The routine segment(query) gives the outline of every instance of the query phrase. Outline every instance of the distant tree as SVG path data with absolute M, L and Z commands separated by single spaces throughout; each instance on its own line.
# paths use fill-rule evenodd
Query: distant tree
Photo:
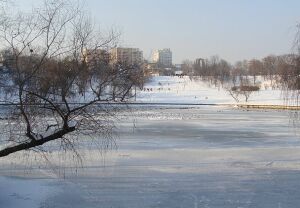
M 10 72 L 1 74 L 0 95 L 8 94 L 7 100 L 1 100 L 16 107 L 13 111 L 7 115 L 8 119 L 13 120 L 8 127 L 7 131 L 2 131 L 0 157 L 24 150 L 42 150 L 44 144 L 56 140 L 62 145 L 75 151 L 74 142 L 79 135 L 88 135 L 95 138 L 110 138 L 113 126 L 111 119 L 114 115 L 114 107 L 111 103 L 125 101 L 133 96 L 132 90 L 135 86 L 140 87 L 143 83 L 143 74 L 140 65 L 126 65 L 102 63 L 90 65 L 84 58 L 84 48 L 106 50 L 115 45 L 118 35 L 112 32 L 105 35 L 95 31 L 90 21 L 81 11 L 80 6 L 74 5 L 71 1 L 57 0 L 46 0 L 42 8 L 35 9 L 32 14 L 22 14 L 12 15 L 0 23 L 0 37 L 1 45 L 5 47 L 10 57 L 6 65 Z
M 215 86 L 222 85 L 223 85 L 225 81 L 228 81 L 231 73 L 232 67 L 228 62 L 223 59 L 220 59 L 219 56 L 215 55 L 210 58 L 205 65 L 205 73 L 204 73 L 206 77 L 207 78 L 212 82 L 213 82 Z
M 218 65 L 217 75 L 218 75 L 220 80 L 222 84 L 226 81 L 228 81 L 231 73 L 232 66 L 226 61 L 222 59 L 221 59 Z
M 194 74 L 194 65 L 192 61 L 188 60 L 184 60 L 182 63 L 181 67 L 184 74 L 193 76 Z
M 256 83 L 256 77 L 259 75 L 263 75 L 264 70 L 263 69 L 263 65 L 261 61 L 256 59 L 253 59 L 249 61 L 249 67 L 248 65 L 249 75 L 250 75 L 254 78 L 253 79 L 254 84 L 253 82 L 254 86 Z
M 281 76 L 285 88 L 292 97 L 293 101 L 298 105 L 299 105 L 300 87 L 300 26 L 299 22 L 296 26 L 297 31 L 296 32 L 294 43 L 294 48 L 296 52 L 296 53 L 287 57 L 286 56 L 286 61 L 285 61 L 288 66 L 284 67 L 289 69 L 285 72 L 283 76 Z
M 268 75 L 270 80 L 273 80 L 273 77 L 276 73 L 276 67 L 278 58 L 275 56 L 272 55 L 268 56 L 262 59 L 263 67 L 265 76 L 266 75 Z
M 231 73 L 231 77 L 232 83 L 235 87 L 237 83 L 238 85 L 237 81 L 242 80 L 244 76 L 247 76 L 248 66 L 248 62 L 246 61 L 238 61 L 232 68 Z

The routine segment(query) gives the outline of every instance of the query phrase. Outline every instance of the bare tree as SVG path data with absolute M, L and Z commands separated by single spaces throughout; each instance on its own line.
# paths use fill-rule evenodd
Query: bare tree
M 6 68 L 9 69 L 1 81 L 1 94 L 9 94 L 9 99 L 4 101 L 16 107 L 8 116 L 12 121 L 7 129 L 8 136 L 1 139 L 0 157 L 24 150 L 41 150 L 43 145 L 51 141 L 58 140 L 65 146 L 74 149 L 73 140 L 79 135 L 95 135 L 95 137 L 110 138 L 113 126 L 111 119 L 114 114 L 114 107 L 112 103 L 125 101 L 132 96 L 131 90 L 136 86 L 141 86 L 143 73 L 138 65 L 132 66 L 127 66 L 119 64 L 112 64 L 104 62 L 90 63 L 85 59 L 85 49 L 102 50 L 107 51 L 116 42 L 118 35 L 112 32 L 105 35 L 95 31 L 90 21 L 83 15 L 78 6 L 74 6 L 71 2 L 60 0 L 46 0 L 42 8 L 38 8 L 30 15 L 20 13 L 9 18 L 0 25 L 0 34 L 1 42 L 10 53 Z
M 240 95 L 241 95 L 239 91 L 238 91 L 236 87 L 228 87 L 230 88 L 226 88 L 226 89 L 230 95 L 235 101 L 237 103 L 241 102 L 240 101 Z
M 238 102 L 240 101 L 239 97 L 241 96 L 244 96 L 245 100 L 245 102 L 248 102 L 250 95 L 254 92 L 259 91 L 259 87 L 257 86 L 237 86 L 233 87 L 229 90 L 228 91 L 230 95 L 234 98 L 236 102 Z
M 189 60 L 184 60 L 182 63 L 181 68 L 184 74 L 186 75 L 193 76 L 194 74 L 194 69 L 193 62 Z
M 242 96 L 245 98 L 245 102 L 248 102 L 250 95 L 254 92 L 256 92 L 260 90 L 259 86 L 251 85 L 249 79 L 240 77 L 239 84 L 238 86 L 228 87 L 227 86 L 227 90 L 232 97 L 237 103 L 240 102 L 240 96 Z
M 285 65 L 288 70 L 286 70 L 282 73 L 281 78 L 281 82 L 283 86 L 283 88 L 286 93 L 286 98 L 291 100 L 294 104 L 299 105 L 300 87 L 300 25 L 299 22 L 296 26 L 296 30 L 297 29 L 294 41 L 294 46 L 295 54 L 291 55 L 288 56 L 285 62 Z
M 271 56 L 268 56 L 264 58 L 263 57 L 262 63 L 263 61 L 263 66 L 265 73 L 263 74 L 268 75 L 268 76 L 271 81 L 272 84 L 274 80 L 274 76 L 276 73 L 277 57 L 273 55 L 269 55 Z
M 249 76 L 250 74 L 253 78 L 253 83 L 255 86 L 256 82 L 256 79 L 258 75 L 262 75 L 263 73 L 263 65 L 261 61 L 256 59 L 253 59 L 249 61 Z

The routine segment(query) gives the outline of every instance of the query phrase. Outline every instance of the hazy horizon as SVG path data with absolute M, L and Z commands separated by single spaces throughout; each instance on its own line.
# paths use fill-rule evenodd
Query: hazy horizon
M 103 28 L 116 28 L 121 31 L 121 46 L 132 47 L 137 47 L 144 51 L 144 59 L 150 59 L 151 51 L 156 49 L 169 48 L 173 51 L 173 63 L 180 63 L 186 59 L 194 59 L 199 57 L 208 58 L 213 55 L 218 55 L 222 58 L 232 63 L 240 60 L 256 58 L 261 58 L 271 54 L 277 55 L 291 53 L 293 44 L 294 36 L 296 32 L 296 25 L 300 19 L 300 14 L 297 12 L 300 7 L 300 1 L 294 0 L 247 0 L 243 1 L 237 0 L 230 0 L 226 1 L 212 0 L 208 1 L 200 0 L 175 0 L 171 1 L 165 0 L 112 0 L 108 1 L 100 0 L 89 0 L 85 2 L 86 9 L 94 21 Z M 17 4 L 21 9 L 30 5 L 29 1 L 21 0 L 16 0 Z

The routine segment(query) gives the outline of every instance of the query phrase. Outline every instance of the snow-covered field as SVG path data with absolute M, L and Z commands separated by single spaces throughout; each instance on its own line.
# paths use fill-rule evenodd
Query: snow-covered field
M 145 85 L 143 90 L 137 93 L 137 102 L 170 103 L 182 103 L 205 104 L 236 104 L 236 102 L 230 95 L 228 91 L 221 87 L 216 87 L 208 82 L 205 82 L 201 80 L 190 80 L 190 78 L 186 76 L 181 78 L 172 76 L 160 76 L 156 77 L 152 77 L 146 85 Z M 257 80 L 261 88 L 259 92 L 254 92 L 250 97 L 248 104 L 278 105 L 282 105 L 286 104 L 284 101 L 284 97 L 281 90 L 277 88 L 273 89 L 270 81 L 268 80 L 264 81 L 262 77 L 258 77 Z M 245 103 L 244 97 L 241 97 L 240 103 Z
M 101 156 L 97 149 L 91 149 L 86 152 L 83 146 L 81 150 L 85 155 L 85 161 L 82 168 L 77 168 L 71 164 L 64 164 L 62 159 L 52 159 L 53 167 L 59 164 L 62 168 L 57 169 L 50 166 L 41 166 L 40 159 L 31 156 L 25 160 L 22 154 L 0 159 L 0 207 L 11 208 L 18 207 L 31 208 L 66 207 L 137 208 L 203 208 L 229 208 L 233 207 L 248 208 L 252 207 L 259 208 L 294 208 L 300 205 L 300 139 L 294 126 L 288 111 L 262 110 L 247 111 L 225 107 L 207 107 L 203 106 L 191 108 L 159 107 L 148 107 L 144 106 L 131 112 L 121 112 L 118 132 L 120 136 L 117 140 L 118 148 Z
M 131 99 L 131 102 L 146 103 L 159 103 L 204 104 L 236 104 L 236 102 L 225 87 L 217 87 L 210 82 L 195 78 L 191 79 L 187 76 L 182 77 L 172 76 L 160 76 L 156 77 L 151 77 L 142 90 L 137 89 L 135 98 Z M 260 87 L 260 90 L 251 94 L 247 104 L 270 105 L 287 105 L 285 104 L 293 105 L 293 103 L 288 103 L 285 101 L 285 97 L 280 89 L 274 84 L 272 84 L 270 80 L 264 80 L 261 76 L 256 77 L 257 83 Z M 92 91 L 88 90 L 83 97 L 81 94 L 69 99 L 69 102 L 74 103 L 81 103 L 88 102 L 94 99 L 94 95 Z M 0 103 L 8 103 L 7 95 L 0 93 Z M 16 97 L 9 95 L 9 102 L 13 102 L 19 99 Z M 245 98 L 241 95 L 239 104 L 245 104 Z M 249 77 L 250 80 L 254 78 Z

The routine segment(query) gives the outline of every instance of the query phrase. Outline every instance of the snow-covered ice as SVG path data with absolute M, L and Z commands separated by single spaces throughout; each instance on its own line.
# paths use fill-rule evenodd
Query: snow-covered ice
M 0 207 L 7 208 L 38 208 L 43 207 L 44 200 L 51 198 L 57 190 L 56 186 L 51 186 L 49 179 L 43 180 L 24 179 L 13 177 L 0 177 Z
M 201 207 L 220 208 L 242 207 L 271 208 L 284 207 L 291 208 L 298 207 L 300 203 L 300 139 L 287 111 L 265 110 L 254 110 L 250 111 L 220 107 L 177 108 L 173 107 L 148 107 L 144 106 L 131 112 L 120 112 L 120 119 L 118 123 L 119 140 L 117 139 L 118 149 L 110 151 L 104 156 L 100 155 L 97 149 L 81 150 L 86 155 L 83 169 L 72 169 L 71 163 L 60 170 L 64 174 L 57 174 L 48 166 L 39 167 L 35 159 L 29 160 L 30 166 L 29 171 L 17 155 L 0 159 L 0 207 L 7 207 L 8 201 L 17 197 L 23 199 L 27 197 L 36 198 L 36 203 L 31 207 L 73 207 L 130 208 L 158 208 Z M 32 186 L 42 191 L 38 194 L 30 189 L 26 192 L 15 192 L 19 188 Z M 53 163 L 61 164 L 54 159 Z M 63 175 L 65 180 L 59 179 Z

